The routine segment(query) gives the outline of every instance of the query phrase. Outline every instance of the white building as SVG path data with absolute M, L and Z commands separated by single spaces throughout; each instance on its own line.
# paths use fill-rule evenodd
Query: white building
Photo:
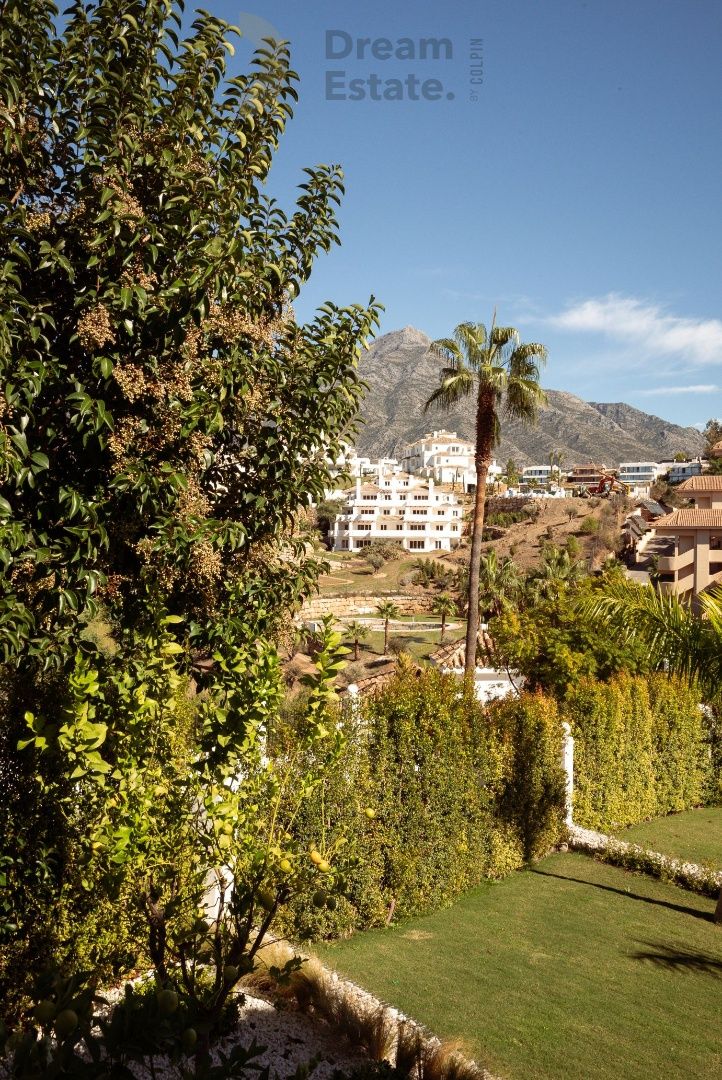
M 443 429 L 429 433 L 405 447 L 401 455 L 401 467 L 409 473 L 423 476 L 432 479 L 437 483 L 457 485 L 466 493 L 476 487 L 475 449 L 474 444 L 459 438 L 456 432 L 450 432 Z M 494 459 L 489 467 L 487 483 L 491 484 L 503 472 Z
M 667 475 L 668 482 L 671 484 L 678 484 L 692 477 L 702 475 L 703 467 L 701 459 L 698 458 L 691 461 L 681 462 L 667 462 L 661 463 L 663 470 Z
M 658 478 L 664 470 L 662 465 L 656 462 L 643 461 L 643 462 L 621 462 L 618 469 L 618 480 L 628 488 L 649 488 Z
M 524 468 L 522 475 L 521 483 L 532 486 L 541 486 L 549 484 L 552 477 L 552 465 L 535 465 Z
M 358 477 L 354 488 L 346 492 L 346 500 L 332 527 L 331 537 L 333 551 L 358 551 L 375 540 L 385 539 L 399 542 L 406 550 L 418 552 L 449 551 L 459 543 L 462 533 L 463 508 L 454 494 L 436 490 L 433 478 L 426 482 L 404 473 L 380 476 L 378 483 L 365 483 Z

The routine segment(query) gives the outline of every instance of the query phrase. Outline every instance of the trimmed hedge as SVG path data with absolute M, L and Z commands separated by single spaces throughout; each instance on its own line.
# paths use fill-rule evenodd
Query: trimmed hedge
M 660 673 L 641 678 L 622 674 L 605 683 L 585 679 L 568 693 L 564 708 L 575 738 L 574 769 L 575 773 L 574 820 L 577 825 L 607 832 L 668 813 L 689 809 L 714 800 L 719 791 L 718 771 L 712 750 L 710 719 L 700 707 L 700 696 L 686 684 Z
M 564 778 L 561 766 L 561 724 L 555 701 L 540 695 L 530 695 L 485 707 L 456 679 L 430 669 L 419 675 L 402 674 L 364 704 L 333 782 L 324 784 L 323 796 L 299 824 L 304 834 L 328 841 L 334 830 L 345 831 L 349 838 L 345 851 L 352 864 L 345 895 L 333 911 L 314 908 L 311 897 L 296 903 L 284 913 L 282 929 L 291 936 L 306 938 L 342 935 L 356 929 L 383 924 L 391 914 L 399 918 L 440 908 L 487 877 L 501 877 L 547 851 L 562 837 L 564 813 Z M 377 815 L 370 821 L 366 809 Z

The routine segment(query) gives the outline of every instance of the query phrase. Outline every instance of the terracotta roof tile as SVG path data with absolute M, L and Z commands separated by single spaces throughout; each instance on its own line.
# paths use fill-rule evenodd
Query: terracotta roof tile
M 697 476 L 693 476 L 684 481 L 678 486 L 677 490 L 681 492 L 703 492 L 722 491 L 722 475 L 707 474 Z
M 722 528 L 722 509 L 679 509 L 657 520 L 652 524 L 655 530 L 682 528 Z

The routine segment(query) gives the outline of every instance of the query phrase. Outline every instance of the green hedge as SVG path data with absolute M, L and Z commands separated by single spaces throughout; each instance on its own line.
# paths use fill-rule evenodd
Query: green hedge
M 575 774 L 574 822 L 585 827 L 608 831 L 713 801 L 719 790 L 718 768 L 712 751 L 710 718 L 700 709 L 700 696 L 687 685 L 660 673 L 643 678 L 620 675 L 605 683 L 585 679 L 569 693 L 564 706 L 575 738 L 574 770 Z
M 364 705 L 332 783 L 325 783 L 323 795 L 298 824 L 305 834 L 328 841 L 333 829 L 347 832 L 346 858 L 352 862 L 345 896 L 333 911 L 314 908 L 311 897 L 302 900 L 284 913 L 283 929 L 291 935 L 305 938 L 341 935 L 360 928 L 383 924 L 392 911 L 395 918 L 440 908 L 487 877 L 500 877 L 547 851 L 561 836 L 563 826 L 564 780 L 561 768 L 561 723 L 554 700 L 530 695 L 485 708 L 454 678 L 429 670 L 420 675 L 402 674 Z

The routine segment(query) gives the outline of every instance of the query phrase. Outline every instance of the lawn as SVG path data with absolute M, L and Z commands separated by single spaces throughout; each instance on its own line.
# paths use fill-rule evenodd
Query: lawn
M 722 807 L 711 807 L 692 810 L 652 820 L 619 832 L 618 837 L 623 840 L 668 855 L 698 863 L 710 865 L 717 869 L 722 869 Z
M 422 631 L 397 633 L 392 626 L 390 633 L 390 638 L 402 641 L 404 645 L 404 650 L 417 660 L 424 659 L 441 647 L 440 634 L 440 629 Z M 382 631 L 372 631 L 363 644 L 368 648 L 379 655 L 383 654 L 384 635 Z M 458 620 L 452 620 L 456 626 L 454 630 L 447 628 L 444 645 L 465 636 L 465 622 Z
M 500 1077 L 566 1080 L 638 1080 L 642 1077 L 718 1078 L 722 1073 L 722 929 L 712 923 L 713 902 L 659 881 L 631 874 L 577 854 L 553 855 L 533 868 L 475 889 L 450 909 L 316 949 L 325 962 L 425 1024 L 439 1036 L 461 1040 L 466 1050 Z

